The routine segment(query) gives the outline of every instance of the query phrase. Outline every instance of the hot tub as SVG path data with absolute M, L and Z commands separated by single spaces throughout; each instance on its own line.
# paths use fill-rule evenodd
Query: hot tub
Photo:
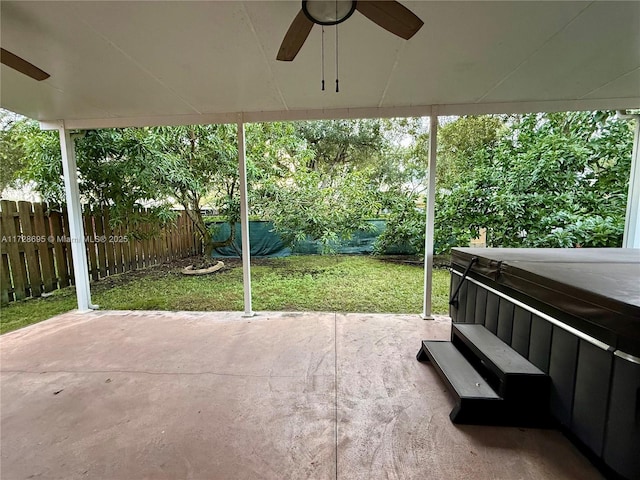
M 549 406 L 553 416 L 565 432 L 606 468 L 627 479 L 640 479 L 640 249 L 502 249 L 458 248 L 452 252 L 451 292 L 455 292 L 462 280 L 457 297 L 450 309 L 450 315 L 455 323 L 480 323 L 536 366 L 551 376 L 552 383 Z

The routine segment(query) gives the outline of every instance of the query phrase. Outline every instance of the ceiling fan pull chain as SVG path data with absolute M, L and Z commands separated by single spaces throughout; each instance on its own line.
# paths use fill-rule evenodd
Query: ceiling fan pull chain
M 338 24 L 336 24 L 335 27 L 335 43 L 336 73 L 336 93 L 340 92 L 339 91 L 339 69 L 338 64 L 339 66 L 338 57 Z M 338 18 L 338 0 L 336 0 L 336 18 Z
M 325 70 L 324 72 L 325 62 L 324 45 L 325 31 L 324 26 L 322 26 L 321 43 L 321 77 L 322 75 L 321 84 L 321 90 L 325 92 Z

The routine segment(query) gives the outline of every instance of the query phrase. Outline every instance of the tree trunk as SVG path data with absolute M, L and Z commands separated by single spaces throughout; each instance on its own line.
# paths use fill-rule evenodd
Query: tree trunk
M 193 222 L 204 246 L 203 251 L 203 258 L 205 261 L 211 258 L 215 249 L 235 244 L 235 223 L 230 221 L 230 233 L 227 239 L 220 241 L 213 241 L 212 237 L 205 223 L 199 208 L 194 208 L 190 205 L 183 204 L 187 213 L 187 214 Z
M 210 258 L 213 253 L 214 249 L 230 246 L 237 251 L 235 244 L 235 235 L 236 237 L 235 228 L 235 222 L 228 222 L 230 227 L 230 233 L 227 239 L 220 241 L 213 241 L 209 235 L 209 241 L 205 243 L 204 255 Z

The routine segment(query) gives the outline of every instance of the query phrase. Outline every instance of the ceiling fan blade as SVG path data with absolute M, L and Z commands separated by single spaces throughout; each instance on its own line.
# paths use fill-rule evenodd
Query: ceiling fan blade
M 50 77 L 50 75 L 32 64 L 12 53 L 0 47 L 0 62 L 13 69 L 38 81 L 44 80 Z
M 284 61 L 291 61 L 294 59 L 306 40 L 313 26 L 313 22 L 309 20 L 302 10 L 300 11 L 291 24 L 285 36 L 281 45 L 277 56 L 277 60 Z
M 356 5 L 356 9 L 366 17 L 386 30 L 400 37 L 409 40 L 421 27 L 425 23 L 408 9 L 398 2 L 393 0 L 383 1 L 375 1 L 359 0 Z

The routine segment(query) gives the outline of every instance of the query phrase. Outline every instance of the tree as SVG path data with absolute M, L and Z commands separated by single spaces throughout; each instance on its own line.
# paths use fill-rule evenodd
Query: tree
M 18 115 L 4 109 L 0 109 L 0 164 L 3 166 L 0 169 L 0 192 L 10 185 L 14 184 L 19 177 L 19 173 L 26 167 L 25 157 L 21 142 L 21 137 L 26 119 Z
M 215 249 L 229 245 L 235 248 L 235 226 L 240 220 L 239 176 L 236 125 L 201 125 L 181 127 L 163 127 L 152 129 L 152 136 L 158 156 L 166 163 L 166 169 L 161 172 L 156 181 L 164 187 L 165 194 L 177 200 L 190 216 L 205 245 L 204 256 L 208 259 Z M 266 179 L 281 177 L 287 169 L 286 160 L 298 154 L 302 145 L 291 124 L 279 123 L 264 124 L 250 124 L 246 126 L 247 149 L 246 155 L 249 184 L 254 186 L 251 198 L 257 202 L 264 190 L 262 186 Z M 230 233 L 227 239 L 220 241 L 213 241 L 213 233 L 204 220 L 202 213 L 203 199 L 207 196 L 212 207 L 229 223 Z
M 378 254 L 383 254 L 395 246 L 402 246 L 413 252 L 422 252 L 424 248 L 425 216 L 424 199 L 415 192 L 408 192 L 397 188 L 387 192 L 384 199 L 384 204 L 388 213 L 386 217 L 386 228 L 378 237 L 374 245 L 374 251 Z
M 191 219 L 204 244 L 204 258 L 210 258 L 215 248 L 234 244 L 235 224 L 239 219 L 238 168 L 238 156 L 236 143 L 237 133 L 235 125 L 194 125 L 196 126 L 162 127 L 151 129 L 150 134 L 158 162 L 164 167 L 156 180 L 165 196 L 171 196 L 180 203 Z M 202 216 L 202 198 L 209 193 L 213 193 L 214 203 L 221 215 L 225 217 L 232 227 L 228 239 L 214 243 L 212 235 Z
M 334 120 L 297 122 L 295 126 L 297 131 L 307 143 L 307 148 L 313 152 L 313 156 L 308 157 L 306 167 L 311 171 L 318 171 L 326 174 L 329 179 L 353 170 L 384 153 L 386 145 L 380 120 Z
M 452 246 L 466 244 L 486 227 L 490 246 L 593 246 L 616 245 L 622 233 L 632 134 L 627 123 L 618 121 L 609 112 L 577 113 L 511 116 L 463 117 L 446 123 L 440 130 L 439 166 L 436 199 L 436 250 L 445 252 Z M 383 214 L 388 216 L 387 229 L 378 242 L 379 252 L 393 244 L 406 243 L 421 251 L 424 240 L 424 215 L 428 136 L 423 119 L 377 120 L 252 124 L 246 126 L 250 205 L 253 213 L 273 220 L 276 229 L 293 242 L 311 235 L 329 250 L 334 240 L 369 227 L 365 219 Z M 113 222 L 131 215 L 134 205 L 151 205 L 158 221 L 170 221 L 172 205 L 179 202 L 192 218 L 209 254 L 217 246 L 232 243 L 235 229 L 223 243 L 215 243 L 200 211 L 205 204 L 215 209 L 233 225 L 239 220 L 238 169 L 235 124 L 89 131 L 76 143 L 82 200 L 114 209 Z M 62 203 L 64 199 L 59 144 L 56 132 L 42 132 L 34 122 L 17 123 L 12 136 L 20 140 L 14 147 L 29 160 L 22 177 L 34 181 L 46 200 Z
M 208 259 L 215 248 L 234 244 L 235 228 L 240 216 L 237 135 L 236 125 L 197 125 L 193 126 L 91 130 L 76 142 L 76 154 L 79 173 L 79 184 L 83 202 L 93 206 L 109 206 L 111 210 L 111 221 L 116 224 L 126 221 L 135 227 L 137 221 L 135 207 L 142 205 L 150 208 L 152 218 L 160 224 L 170 221 L 176 216 L 173 207 L 178 202 L 191 218 L 204 245 L 204 257 Z M 47 201 L 63 205 L 65 201 L 59 142 L 56 132 L 44 132 L 33 122 L 25 122 L 25 133 L 20 144 L 29 165 L 23 173 L 23 178 L 34 181 L 39 191 Z M 259 183 L 264 176 L 273 177 L 283 168 L 281 159 L 292 156 L 301 145 L 291 124 L 273 123 L 247 125 L 247 169 L 250 177 Z M 205 198 L 231 225 L 230 234 L 224 241 L 214 242 L 212 234 L 201 213 Z
M 451 122 L 446 123 L 438 130 L 438 163 L 436 175 L 437 188 L 449 189 L 464 180 L 466 175 L 480 165 L 485 165 L 492 156 L 495 147 L 501 135 L 506 128 L 503 117 L 492 115 L 484 116 L 462 116 Z
M 403 140 L 423 131 L 424 127 L 420 119 L 356 120 L 302 122 L 294 125 L 305 144 L 304 157 L 291 158 L 290 168 L 280 177 L 271 179 L 263 196 L 264 214 L 273 221 L 275 229 L 290 243 L 305 240 L 307 236 L 320 241 L 324 251 L 331 251 L 336 240 L 350 237 L 356 230 L 368 230 L 374 228 L 367 220 L 380 215 L 408 194 L 418 195 L 425 168 L 422 159 L 414 155 L 413 147 L 403 146 Z M 398 194 L 402 198 L 394 199 Z
M 375 253 L 382 254 L 397 246 L 406 251 L 422 252 L 424 248 L 425 210 L 427 199 L 427 188 L 429 133 L 422 119 L 415 118 L 395 121 L 389 126 L 393 133 L 395 149 L 393 155 L 384 167 L 381 177 L 386 178 L 386 183 L 382 188 L 382 206 L 385 213 L 386 227 L 374 244 Z
M 487 241 L 490 246 L 525 247 L 619 246 L 622 236 L 631 150 L 632 133 L 627 123 L 618 121 L 612 112 L 573 112 L 569 113 L 531 114 L 510 118 L 497 140 L 481 153 L 473 155 L 476 160 L 467 173 L 451 183 L 449 188 L 438 191 L 436 214 L 436 238 L 442 241 L 441 250 L 448 250 L 451 246 L 468 244 L 469 239 L 477 236 L 481 227 L 487 228 Z
M 349 238 L 356 230 L 367 230 L 373 227 L 366 221 L 380 209 L 375 192 L 371 188 L 366 176 L 360 172 L 350 172 L 328 185 L 324 184 L 322 176 L 319 172 L 306 170 L 302 168 L 293 173 L 285 189 L 279 184 L 271 184 L 271 194 L 264 210 L 268 218 L 272 220 L 274 227 L 281 235 L 285 243 L 292 244 L 305 240 L 308 236 L 320 242 L 324 253 L 333 251 L 334 243 L 339 239 Z

